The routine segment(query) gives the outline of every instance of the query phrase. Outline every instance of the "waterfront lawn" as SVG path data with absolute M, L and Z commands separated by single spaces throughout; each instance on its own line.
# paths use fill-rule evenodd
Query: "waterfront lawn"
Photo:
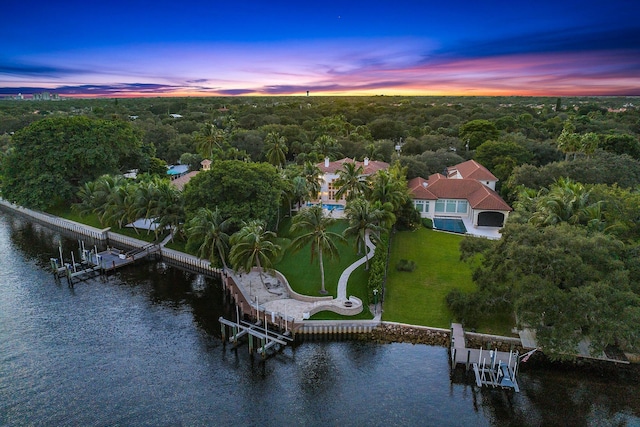
M 100 223 L 97 214 L 94 213 L 82 216 L 69 207 L 67 206 L 57 206 L 45 211 L 50 214 L 76 222 L 94 227 L 102 230 L 103 229 L 107 228 Z M 147 230 L 142 229 L 138 229 L 138 233 L 132 228 L 127 227 L 121 228 L 116 226 L 110 227 L 110 231 L 151 243 L 155 241 L 155 235 L 152 231 L 147 234 Z M 160 234 L 159 239 L 160 241 L 169 234 L 165 232 Z
M 316 257 L 312 263 L 311 258 L 310 246 L 309 245 L 297 252 L 284 248 L 283 256 L 275 263 L 274 268 L 284 274 L 293 290 L 303 295 L 320 296 L 321 282 L 319 263 Z M 338 243 L 339 259 L 332 259 L 324 258 L 325 276 L 325 287 L 329 295 L 336 297 L 338 280 L 344 270 L 362 256 L 357 255 L 355 246 L 352 240 L 348 240 L 347 243 Z M 361 299 L 367 307 L 368 303 L 366 288 L 369 273 L 362 266 L 355 271 L 350 278 L 347 287 L 347 296 L 353 295 Z M 343 316 L 332 312 L 324 311 L 314 315 L 312 319 L 371 319 L 372 315 L 366 307 L 361 314 L 357 316 Z M 296 236 L 289 234 L 290 218 L 281 222 L 279 236 L 291 240 Z M 346 221 L 338 221 L 331 227 L 331 231 L 341 234 L 347 226 Z
M 459 259 L 459 246 L 462 236 L 420 228 L 416 231 L 398 232 L 392 237 L 391 253 L 385 293 L 383 320 L 442 328 L 449 328 L 454 318 L 447 306 L 445 299 L 448 292 L 456 287 L 465 292 L 472 292 L 476 287 L 472 280 L 470 267 Z M 497 313 L 481 321 L 479 329 L 485 332 L 506 335 L 511 335 L 510 329 L 514 326 L 512 316 L 508 313 Z M 412 272 L 397 271 L 395 267 L 401 259 L 415 261 L 417 268 Z
M 91 214 L 83 216 L 80 215 L 68 206 L 58 206 L 50 208 L 45 212 L 62 218 L 94 227 L 100 229 L 106 228 L 100 222 L 98 218 L 97 214 Z

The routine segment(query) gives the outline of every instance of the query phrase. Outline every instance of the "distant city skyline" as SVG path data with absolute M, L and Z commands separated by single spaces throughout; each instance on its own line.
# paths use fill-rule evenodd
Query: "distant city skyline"
M 248 1 L 232 4 L 225 2 L 112 1 L 106 4 L 71 0 L 59 3 L 26 0 L 3 5 L 3 24 L 0 28 L 0 96 L 49 92 L 65 97 L 208 96 L 249 95 L 367 95 L 640 96 L 640 2 L 632 0 L 593 1 L 583 0 L 523 2 L 489 1 L 434 2 L 414 0 L 359 3 L 329 0 L 324 2 Z

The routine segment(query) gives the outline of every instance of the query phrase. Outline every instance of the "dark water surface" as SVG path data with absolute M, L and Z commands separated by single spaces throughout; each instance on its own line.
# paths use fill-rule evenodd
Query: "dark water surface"
M 476 388 L 460 379 L 450 381 L 447 350 L 440 347 L 404 344 L 383 345 L 356 341 L 308 341 L 289 347 L 266 361 L 248 356 L 246 346 L 235 350 L 221 342 L 218 317 L 228 312 L 219 283 L 154 261 L 128 268 L 106 279 L 96 278 L 69 289 L 65 281 L 57 285 L 48 269 L 49 258 L 56 255 L 60 239 L 67 254 L 78 242 L 0 210 L 0 425 L 75 426 L 147 425 L 152 426 L 233 425 L 383 426 L 398 425 L 640 425 L 640 387 L 634 372 L 620 374 L 585 372 L 523 365 L 519 379 L 521 394 Z

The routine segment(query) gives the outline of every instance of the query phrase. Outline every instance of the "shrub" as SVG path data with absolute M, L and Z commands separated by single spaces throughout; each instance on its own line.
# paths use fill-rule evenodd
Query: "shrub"
M 411 272 L 415 270 L 416 268 L 416 263 L 412 260 L 401 259 L 396 265 L 396 270 L 400 271 Z
M 431 218 L 422 218 L 422 224 L 425 228 L 429 229 L 433 229 L 433 222 Z
M 378 295 L 381 296 L 386 278 L 386 269 L 388 252 L 389 232 L 383 232 L 380 239 L 377 243 L 376 251 L 370 262 L 369 278 L 368 283 L 368 292 L 370 301 L 374 301 L 374 290 L 377 290 Z

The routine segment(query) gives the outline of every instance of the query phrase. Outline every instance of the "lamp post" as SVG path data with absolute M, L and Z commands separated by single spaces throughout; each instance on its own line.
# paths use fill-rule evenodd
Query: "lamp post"
M 377 293 L 378 295 L 378 290 L 377 288 L 373 290 L 374 298 L 374 315 L 377 314 L 377 306 L 378 300 Z

